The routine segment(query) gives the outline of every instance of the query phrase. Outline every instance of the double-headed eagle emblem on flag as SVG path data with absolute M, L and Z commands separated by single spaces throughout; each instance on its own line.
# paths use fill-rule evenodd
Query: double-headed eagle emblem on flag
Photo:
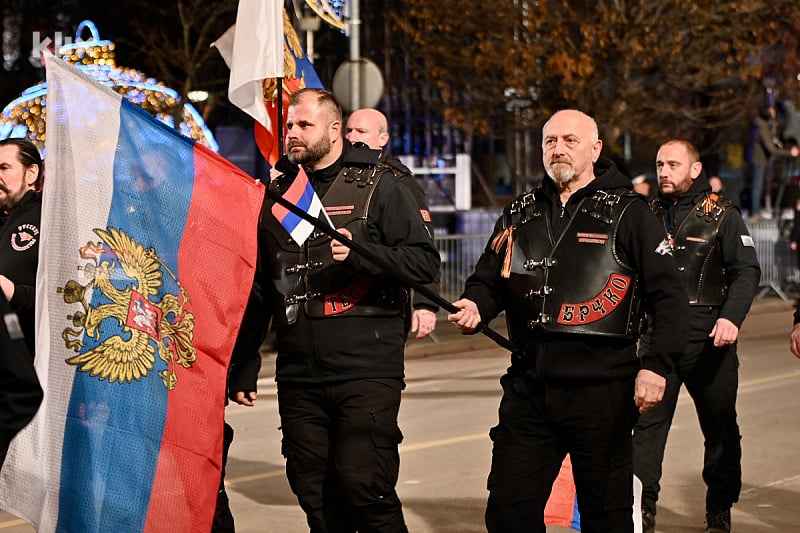
M 102 242 L 89 242 L 80 248 L 80 257 L 90 261 L 78 268 L 89 281 L 84 285 L 75 280 L 69 280 L 57 290 L 67 304 L 79 304 L 83 307 L 67 317 L 74 325 L 63 330 L 62 335 L 67 347 L 79 354 L 66 359 L 67 363 L 99 379 L 122 384 L 140 380 L 155 368 L 157 355 L 166 365 L 166 369 L 158 373 L 168 390 L 172 390 L 177 384 L 177 367 L 190 368 L 196 359 L 196 351 L 192 343 L 194 332 L 194 315 L 186 309 L 189 299 L 186 292 L 170 269 L 161 261 L 153 248 L 146 248 L 120 229 L 94 230 Z M 164 282 L 165 272 L 170 278 L 175 293 L 168 292 Z

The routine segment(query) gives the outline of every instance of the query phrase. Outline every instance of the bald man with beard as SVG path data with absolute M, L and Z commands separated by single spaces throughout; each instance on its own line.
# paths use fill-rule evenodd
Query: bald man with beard
M 664 249 L 665 234 L 642 196 L 631 191 L 631 180 L 601 155 L 602 145 L 594 119 L 579 110 L 560 110 L 543 125 L 543 162 L 547 174 L 541 186 L 514 199 L 503 213 L 456 306 L 461 310 L 447 318 L 465 333 L 505 311 L 512 344 L 511 366 L 501 380 L 503 394 L 499 409 L 499 424 L 489 431 L 493 442 L 492 463 L 487 485 L 489 494 L 485 518 L 489 533 L 545 533 L 544 508 L 564 458 L 569 453 L 572 463 L 583 533 L 629 533 L 633 531 L 632 430 L 638 414 L 649 411 L 661 401 L 672 358 L 683 350 L 680 340 L 686 338 L 688 307 L 673 258 Z M 637 358 L 636 347 L 642 307 L 655 314 L 651 351 Z

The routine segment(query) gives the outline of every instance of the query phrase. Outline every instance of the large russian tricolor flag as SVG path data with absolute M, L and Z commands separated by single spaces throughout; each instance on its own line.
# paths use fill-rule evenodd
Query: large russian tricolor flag
M 39 270 L 37 282 L 37 371 L 45 392 L 45 401 L 33 422 L 15 439 L 0 477 L 0 507 L 30 521 L 39 532 L 114 533 L 149 531 L 202 532 L 210 530 L 220 476 L 224 404 L 227 367 L 254 274 L 256 255 L 256 229 L 264 188 L 222 158 L 153 119 L 146 112 L 51 55 L 46 59 L 48 94 L 46 182 L 44 188 Z

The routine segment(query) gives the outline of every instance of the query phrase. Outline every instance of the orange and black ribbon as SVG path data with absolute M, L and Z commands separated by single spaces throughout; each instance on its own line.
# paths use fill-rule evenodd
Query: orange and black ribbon
M 717 193 L 711 193 L 704 199 L 703 206 L 703 213 L 708 216 L 714 209 L 720 198 Z
M 497 253 L 499 253 L 503 246 L 506 245 L 506 250 L 503 263 L 501 270 L 501 277 L 506 278 L 510 277 L 512 262 L 512 258 L 514 238 L 514 234 L 516 227 L 512 225 L 503 229 L 501 232 L 496 235 L 491 244 L 491 249 Z

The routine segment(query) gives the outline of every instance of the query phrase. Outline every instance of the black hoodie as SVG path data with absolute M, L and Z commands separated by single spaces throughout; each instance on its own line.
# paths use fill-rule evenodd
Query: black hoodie
M 525 358 L 512 358 L 512 371 L 521 371 L 547 382 L 598 382 L 633 378 L 641 367 L 665 376 L 671 368 L 673 358 L 683 352 L 687 335 L 688 302 L 672 256 L 658 254 L 656 250 L 665 238 L 664 230 L 643 199 L 635 201 L 625 212 L 619 226 L 617 251 L 622 261 L 632 266 L 638 273 L 647 309 L 655 317 L 652 348 L 641 361 L 637 358 L 635 341 L 588 335 L 546 333 L 524 346 Z M 562 208 L 558 191 L 552 179 L 546 177 L 536 198 L 549 206 L 555 232 L 561 232 L 581 200 L 600 190 L 631 189 L 631 181 L 609 160 L 600 158 L 594 166 L 595 179 L 574 193 Z M 474 274 L 467 280 L 463 297 L 476 302 L 483 321 L 489 321 L 502 311 L 513 312 L 502 299 L 501 284 L 506 282 L 499 274 L 503 258 L 488 245 L 476 266 Z M 502 227 L 502 217 L 496 224 L 490 243 Z

